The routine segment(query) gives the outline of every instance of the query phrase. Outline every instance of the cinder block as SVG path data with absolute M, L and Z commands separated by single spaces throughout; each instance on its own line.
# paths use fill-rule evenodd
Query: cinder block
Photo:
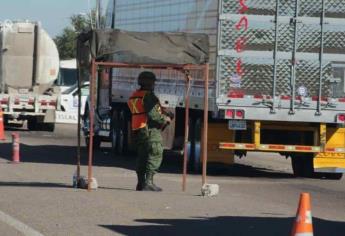
M 206 196 L 208 197 L 215 196 L 219 194 L 219 185 L 217 184 L 204 184 L 201 189 L 201 192 L 202 196 Z
M 80 188 L 87 189 L 88 187 L 88 178 L 84 176 L 81 176 L 79 180 L 79 184 Z M 90 185 L 91 189 L 95 190 L 98 189 L 98 183 L 96 179 L 97 178 L 92 177 L 91 179 L 91 183 Z

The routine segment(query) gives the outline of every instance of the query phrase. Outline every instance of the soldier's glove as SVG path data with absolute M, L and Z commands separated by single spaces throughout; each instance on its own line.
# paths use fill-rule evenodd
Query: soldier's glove
M 175 116 L 173 112 L 169 111 L 166 111 L 165 114 L 167 116 L 171 119 L 169 120 L 173 120 Z
M 165 122 L 168 124 L 172 123 L 171 122 L 171 118 L 168 116 L 165 117 Z
M 165 123 L 161 128 L 162 131 L 164 131 L 167 126 L 170 125 L 171 121 L 170 117 L 168 116 L 166 116 L 164 117 Z

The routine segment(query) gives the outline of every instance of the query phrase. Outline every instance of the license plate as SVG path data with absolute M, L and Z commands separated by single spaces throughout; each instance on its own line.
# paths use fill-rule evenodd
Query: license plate
M 228 129 L 233 130 L 245 130 L 247 129 L 247 125 L 245 120 L 229 120 L 228 123 Z
M 19 98 L 21 102 L 25 102 L 29 101 L 29 96 L 22 95 L 20 96 L 19 97 Z

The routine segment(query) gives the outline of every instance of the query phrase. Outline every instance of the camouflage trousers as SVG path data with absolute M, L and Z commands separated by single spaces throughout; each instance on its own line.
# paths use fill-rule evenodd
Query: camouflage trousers
M 136 139 L 137 157 L 137 170 L 136 168 L 137 173 L 146 174 L 156 174 L 161 165 L 163 156 L 163 152 L 162 141 L 156 138 L 150 138 L 150 136 L 144 137 L 140 135 L 142 137 L 137 137 Z

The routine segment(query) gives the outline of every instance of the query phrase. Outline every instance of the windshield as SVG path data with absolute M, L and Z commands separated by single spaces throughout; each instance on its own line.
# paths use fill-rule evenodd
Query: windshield
M 76 69 L 60 68 L 60 72 L 59 76 L 58 83 L 57 85 L 62 86 L 68 86 L 75 85 L 77 81 L 77 71 Z

